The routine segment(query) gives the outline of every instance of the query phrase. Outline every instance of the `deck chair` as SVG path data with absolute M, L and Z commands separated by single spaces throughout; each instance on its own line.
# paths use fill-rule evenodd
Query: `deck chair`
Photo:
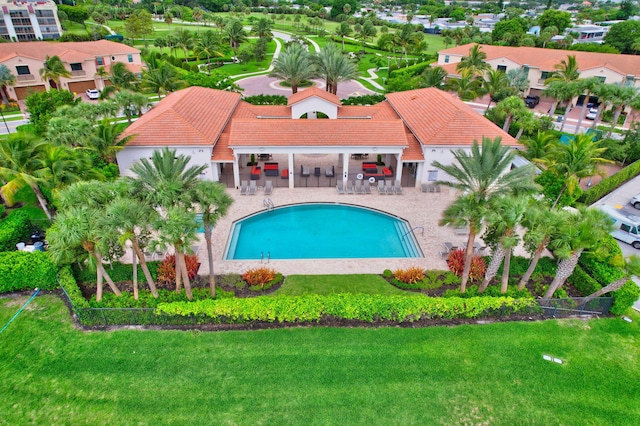
M 252 180 L 251 182 L 250 180 L 250 187 L 249 185 L 248 195 L 255 195 L 257 191 L 256 181 Z
M 360 180 L 356 180 L 355 183 L 355 193 L 358 194 L 364 194 L 364 189 L 362 185 L 362 181 Z
M 421 182 L 421 192 L 425 193 L 428 192 L 428 184 L 423 182 L 422 184 Z
M 354 194 L 354 186 L 353 181 L 349 181 L 351 180 L 347 181 L 346 189 L 346 193 L 349 194 Z
M 386 180 L 385 183 L 385 188 L 386 194 L 393 194 L 394 192 L 393 186 L 393 182 L 390 180 Z
M 342 181 L 338 181 L 336 185 L 336 189 L 339 195 L 340 194 L 345 194 L 344 186 Z
M 241 181 L 240 194 L 241 195 L 246 195 L 248 192 L 248 187 L 247 182 L 248 181 L 245 180 Z
M 365 194 L 371 194 L 371 186 L 369 181 L 365 180 L 363 185 L 363 189 Z
M 384 182 L 383 180 L 379 180 L 377 185 L 377 189 L 379 194 L 386 194 L 386 190 L 384 186 Z
M 393 188 L 394 193 L 400 195 L 402 194 L 402 188 L 401 184 L 399 180 L 398 180 L 396 181 L 395 182 Z
M 273 187 L 273 183 L 271 180 L 267 180 L 265 184 L 264 190 L 264 194 L 266 195 L 270 195 L 272 193 Z

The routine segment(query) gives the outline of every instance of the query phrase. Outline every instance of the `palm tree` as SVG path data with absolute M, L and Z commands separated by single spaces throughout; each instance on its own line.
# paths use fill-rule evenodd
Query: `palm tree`
M 517 123 L 519 127 L 518 131 L 515 137 L 519 141 L 525 131 L 529 134 L 531 132 L 539 125 L 539 121 L 532 111 L 527 110 L 522 112 L 523 113 L 519 115 Z
M 526 149 L 523 154 L 524 157 L 530 161 L 540 164 L 546 164 L 547 158 L 558 142 L 558 138 L 549 132 L 544 132 L 539 130 L 533 137 L 529 137 L 522 140 L 523 145 L 525 145 Z
M 495 109 L 497 115 L 501 117 L 505 117 L 505 121 L 502 130 L 508 132 L 510 128 L 512 120 L 515 118 L 518 118 L 523 115 L 528 111 L 524 102 L 520 97 L 516 96 L 509 96 L 497 104 Z
M 130 91 L 121 91 L 116 93 L 114 101 L 123 112 L 127 119 L 129 125 L 131 124 L 133 115 L 140 115 L 143 108 L 149 106 L 149 99 L 143 94 Z
M 194 47 L 194 53 L 199 59 L 206 58 L 207 62 L 207 72 L 210 72 L 211 66 L 211 57 L 216 56 L 220 57 L 223 56 L 222 51 L 222 40 L 220 35 L 208 30 L 201 35 L 203 36 L 199 39 Z
M 524 69 L 520 68 L 508 70 L 505 74 L 505 76 L 508 82 L 508 87 L 515 91 L 518 96 L 523 97 L 524 93 L 529 87 L 529 82 L 527 74 Z
M 193 193 L 193 201 L 199 208 L 199 210 L 202 214 L 202 219 L 204 231 L 204 235 L 207 246 L 207 253 L 209 268 L 209 280 L 211 295 L 214 298 L 216 294 L 215 287 L 215 281 L 212 245 L 212 231 L 218 219 L 225 216 L 234 199 L 226 193 L 223 185 L 217 182 L 205 181 L 200 181 L 195 187 Z
M 393 40 L 396 45 L 401 47 L 401 51 L 404 56 L 406 64 L 408 63 L 407 56 L 407 51 L 410 46 L 418 43 L 422 41 L 421 34 L 416 32 L 416 27 L 410 24 L 405 24 L 401 27 L 400 31 L 396 31 L 393 35 Z
M 460 292 L 465 292 L 473 250 L 473 244 L 476 235 L 482 225 L 483 213 L 491 199 L 497 195 L 504 195 L 510 193 L 519 193 L 523 194 L 538 191 L 538 186 L 533 182 L 534 170 L 532 165 L 516 168 L 510 170 L 515 152 L 508 147 L 502 146 L 500 137 L 493 139 L 482 137 L 482 148 L 475 140 L 469 153 L 463 150 L 454 150 L 453 155 L 457 163 L 445 165 L 436 161 L 431 164 L 452 177 L 452 181 L 444 181 L 439 183 L 459 190 L 467 195 L 462 197 L 460 203 L 468 206 L 464 210 L 468 212 L 470 230 Z
M 232 48 L 234 52 L 234 56 L 238 56 L 238 50 L 241 44 L 245 41 L 247 37 L 242 24 L 240 20 L 236 19 L 229 20 L 224 29 L 224 33 Z
M 447 81 L 445 85 L 446 89 L 456 93 L 459 99 L 466 101 L 469 101 L 477 98 L 483 95 L 485 91 L 482 85 L 482 79 L 474 75 L 470 69 L 463 69 L 460 73 L 460 78 L 452 78 Z
M 99 171 L 92 167 L 91 159 L 82 150 L 77 150 L 67 146 L 59 146 L 45 145 L 43 151 L 40 156 L 43 166 L 46 171 L 46 182 L 42 185 L 51 190 L 54 196 L 56 195 L 59 190 L 71 184 L 85 180 L 103 180 L 104 176 Z
M 109 163 L 117 163 L 116 158 L 116 153 L 120 151 L 133 136 L 133 134 L 123 138 L 119 137 L 123 130 L 119 124 L 105 118 L 100 121 L 95 127 L 95 133 L 88 139 L 84 148 L 98 154 L 100 158 Z
M 607 148 L 601 147 L 599 141 L 594 141 L 592 135 L 578 134 L 567 144 L 557 144 L 545 162 L 549 169 L 557 175 L 565 179 L 565 183 L 552 207 L 556 206 L 565 191 L 572 194 L 579 183 L 581 178 L 588 177 L 599 173 L 599 164 L 612 163 L 612 161 L 601 157 L 601 155 Z
M 586 250 L 592 250 L 597 251 L 602 241 L 613 228 L 613 224 L 604 212 L 597 209 L 592 209 L 584 207 L 578 207 L 578 213 L 571 214 L 568 221 L 551 239 L 549 246 L 555 257 L 559 259 L 556 275 L 542 299 L 548 299 L 552 297 L 556 290 L 562 286 L 568 277 L 572 274 L 581 255 Z
M 0 67 L 0 92 L 4 105 L 8 106 L 9 104 L 8 98 L 6 92 L 6 87 L 11 86 L 16 83 L 16 77 L 14 76 L 6 65 L 2 64 Z
M 51 87 L 56 89 L 60 89 L 60 78 L 63 77 L 67 78 L 71 77 L 71 72 L 65 68 L 64 62 L 59 57 L 55 55 L 51 57 L 46 54 L 44 65 L 39 71 L 40 76 L 46 81 L 49 81 Z
M 112 65 L 109 78 L 110 81 L 116 92 L 125 89 L 131 89 L 134 85 L 137 79 L 134 73 L 130 71 L 127 67 L 125 63 L 117 62 Z M 105 91 L 108 87 L 112 87 L 108 85 Z
M 297 93 L 298 85 L 304 81 L 314 77 L 316 75 L 316 71 L 313 65 L 309 53 L 299 44 L 294 42 L 288 46 L 286 50 L 277 57 L 273 62 L 273 67 L 270 76 L 282 79 L 290 83 L 293 94 Z
M 577 80 L 580 76 L 579 68 L 576 59 L 576 55 L 568 55 L 567 60 L 562 60 L 559 64 L 555 64 L 553 68 L 557 71 L 552 72 L 550 76 L 545 80 L 545 84 L 549 84 L 553 82 L 559 81 L 567 83 Z
M 342 42 L 342 51 L 344 52 L 345 48 L 344 47 L 344 39 L 345 37 L 349 37 L 353 32 L 353 31 L 350 25 L 346 22 L 341 22 L 339 26 L 335 29 L 334 35 L 341 38 Z
M 599 77 L 590 77 L 592 78 L 581 79 L 577 80 L 580 87 L 584 95 L 584 98 L 582 107 L 576 128 L 576 132 L 580 132 L 582 122 L 585 115 L 588 103 L 592 93 L 596 91 L 598 86 L 601 84 Z
M 603 295 L 617 290 L 621 288 L 634 276 L 640 276 L 640 258 L 634 255 L 633 255 L 626 259 L 622 269 L 624 272 L 624 276 L 603 287 L 582 300 L 582 304 L 586 305 L 592 300 Z
M 269 42 L 273 36 L 272 31 L 273 23 L 270 19 L 266 18 L 259 18 L 254 24 L 251 30 L 251 32 L 257 36 L 261 39 L 267 39 Z
M 489 95 L 489 102 L 487 106 L 487 111 L 490 107 L 493 100 L 497 102 L 501 99 L 498 99 L 498 95 L 504 93 L 508 86 L 509 82 L 506 77 L 505 73 L 499 70 L 491 69 L 487 71 L 484 81 L 483 79 L 483 86 L 485 90 Z
M 571 100 L 575 97 L 579 95 L 583 92 L 583 88 L 581 83 L 577 80 L 567 83 L 566 83 L 565 87 L 564 96 L 567 103 L 561 125 L 560 132 L 562 132 L 567 121 L 568 115 L 572 105 Z
M 486 71 L 490 69 L 490 65 L 485 61 L 487 57 L 486 53 L 481 51 L 481 47 L 479 44 L 475 44 L 469 51 L 469 55 L 463 57 L 456 67 L 456 71 L 460 72 L 464 70 L 469 70 L 472 76 L 480 76 Z
M 434 87 L 442 89 L 445 83 L 445 79 L 447 76 L 447 72 L 441 67 L 438 66 L 434 67 L 428 67 L 424 70 L 423 75 L 423 87 Z
M 612 106 L 614 110 L 611 126 L 607 133 L 607 137 L 610 137 L 617 124 L 620 115 L 625 108 L 631 104 L 637 92 L 635 88 L 631 86 L 620 86 L 622 85 L 614 85 L 613 93 L 611 99 Z
M 25 186 L 29 186 L 36 196 L 41 207 L 49 219 L 54 221 L 46 200 L 41 190 L 40 185 L 47 181 L 47 169 L 41 159 L 46 147 L 46 143 L 32 135 L 19 132 L 10 135 L 0 146 L 0 177 L 4 183 L 0 190 L 3 199 L 10 206 L 14 204 L 14 194 Z
M 157 68 L 148 70 L 143 73 L 142 85 L 146 88 L 158 94 L 158 98 L 162 98 L 162 94 L 178 90 L 184 86 L 185 82 L 179 79 L 177 72 L 175 71 L 173 67 L 165 63 L 161 63 Z
M 351 61 L 347 56 L 343 54 L 335 44 L 331 43 L 326 46 L 315 55 L 311 57 L 312 62 L 316 67 L 318 76 L 325 79 L 326 89 L 329 93 L 337 94 L 338 85 L 340 82 L 355 79 L 359 76 L 359 73 L 356 64 Z
M 173 35 L 176 41 L 176 46 L 182 49 L 184 53 L 185 60 L 188 64 L 188 52 L 193 46 L 194 41 L 192 32 L 182 28 L 177 28 L 179 29 L 174 30 Z

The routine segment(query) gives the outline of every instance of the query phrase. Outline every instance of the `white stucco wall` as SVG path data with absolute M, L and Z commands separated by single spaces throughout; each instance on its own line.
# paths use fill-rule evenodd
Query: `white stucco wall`
M 200 147 L 173 147 L 170 149 L 176 149 L 176 156 L 183 155 L 191 157 L 189 163 L 189 167 L 194 165 L 196 166 L 205 165 L 208 167 L 200 177 L 205 180 L 217 180 L 217 174 L 215 174 L 211 164 L 211 147 L 204 146 Z M 121 175 L 126 176 L 134 176 L 130 170 L 131 166 L 141 158 L 151 158 L 153 151 L 162 149 L 159 147 L 142 147 L 128 146 L 117 153 L 117 159 Z
M 331 119 L 337 118 L 337 111 L 338 107 L 334 104 L 318 97 L 314 96 L 294 104 L 291 108 L 291 119 L 298 119 L 307 112 L 321 112 L 327 115 Z

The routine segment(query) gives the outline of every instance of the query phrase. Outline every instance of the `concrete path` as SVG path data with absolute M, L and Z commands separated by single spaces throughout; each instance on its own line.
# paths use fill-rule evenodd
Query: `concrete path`
M 369 75 L 369 77 L 362 77 L 361 75 L 360 79 L 367 81 L 369 83 L 379 90 L 383 92 L 386 90 L 386 89 L 375 81 L 378 77 L 376 73 L 376 68 L 372 68 L 367 70 Z

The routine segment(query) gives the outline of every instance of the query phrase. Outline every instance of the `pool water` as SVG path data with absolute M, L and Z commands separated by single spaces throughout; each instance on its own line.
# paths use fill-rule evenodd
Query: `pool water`
M 225 258 L 229 260 L 267 259 L 385 258 L 423 257 L 421 251 L 408 223 L 403 219 L 371 209 L 348 205 L 314 203 L 280 207 L 250 216 L 234 223 L 228 244 Z

